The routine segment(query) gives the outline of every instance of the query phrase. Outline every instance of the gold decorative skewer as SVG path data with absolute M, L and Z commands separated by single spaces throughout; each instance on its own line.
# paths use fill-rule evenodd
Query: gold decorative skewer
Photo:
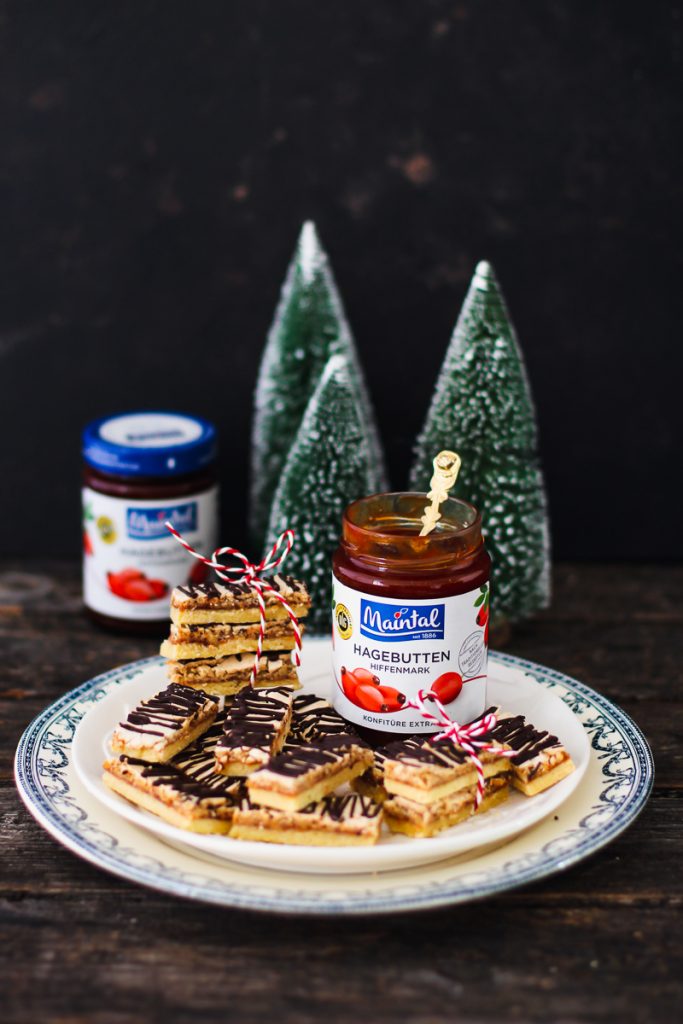
M 449 491 L 454 485 L 461 466 L 461 459 L 457 453 L 445 450 L 440 452 L 433 460 L 434 472 L 430 482 L 430 490 L 427 495 L 432 504 L 425 506 L 424 514 L 421 518 L 424 527 L 418 536 L 423 537 L 432 532 L 440 518 L 439 505 L 448 498 Z

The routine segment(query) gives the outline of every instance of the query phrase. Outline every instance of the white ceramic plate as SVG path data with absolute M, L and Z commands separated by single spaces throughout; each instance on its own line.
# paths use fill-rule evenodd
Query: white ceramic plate
M 553 814 L 501 846 L 408 869 L 379 873 L 325 875 L 266 870 L 212 857 L 168 842 L 120 817 L 88 792 L 75 772 L 71 750 L 76 729 L 89 710 L 126 682 L 139 677 L 146 668 L 159 663 L 156 658 L 119 667 L 70 691 L 46 708 L 25 730 L 15 756 L 15 778 L 19 792 L 31 815 L 62 845 L 93 864 L 120 877 L 170 894 L 225 906 L 280 913 L 361 915 L 423 909 L 466 902 L 536 881 L 571 866 L 600 849 L 631 824 L 647 802 L 654 776 L 651 754 L 641 731 L 622 710 L 586 685 L 547 668 L 505 655 L 497 655 L 494 663 L 529 674 L 564 702 L 589 736 L 591 751 L 584 777 L 568 800 Z
M 503 805 L 427 839 L 413 839 L 384 830 L 380 843 L 371 847 L 289 846 L 236 840 L 227 836 L 195 834 L 178 828 L 137 807 L 111 791 L 102 781 L 102 761 L 111 754 L 107 745 L 115 724 L 124 718 L 134 705 L 168 685 L 163 664 L 146 665 L 139 674 L 116 689 L 87 714 L 77 729 L 73 745 L 74 764 L 79 777 L 88 790 L 114 812 L 165 839 L 191 848 L 199 853 L 265 868 L 305 872 L 342 873 L 377 872 L 415 866 L 502 842 L 536 824 L 559 807 L 569 797 L 579 783 L 589 762 L 589 742 L 581 724 L 558 696 L 518 669 L 504 666 L 492 659 L 488 685 L 488 702 L 526 715 L 533 723 L 559 736 L 573 759 L 577 770 L 558 784 L 531 800 L 514 791 Z M 328 640 L 306 640 L 300 674 L 302 689 L 330 699 L 331 651 Z

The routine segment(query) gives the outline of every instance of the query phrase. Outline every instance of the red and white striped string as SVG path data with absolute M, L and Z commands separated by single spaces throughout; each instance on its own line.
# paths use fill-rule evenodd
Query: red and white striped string
M 279 536 L 266 556 L 258 563 L 251 563 L 243 553 L 229 546 L 217 548 L 214 552 L 212 558 L 207 558 L 196 551 L 168 521 L 164 524 L 174 538 L 195 558 L 215 571 L 220 578 L 231 583 L 234 577 L 240 577 L 255 593 L 259 609 L 259 633 L 254 662 L 251 673 L 251 682 L 255 682 L 262 654 L 266 625 L 266 607 L 264 593 L 269 593 L 284 607 L 290 620 L 295 638 L 294 663 L 299 668 L 301 661 L 302 634 L 298 620 L 286 598 L 275 588 L 265 580 L 259 578 L 259 574 L 277 569 L 293 548 L 294 534 L 292 530 L 286 530 Z M 242 566 L 232 566 L 221 563 L 217 560 L 227 554 L 241 562 Z
M 489 752 L 499 757 L 510 756 L 514 751 L 476 738 L 489 733 L 497 723 L 497 715 L 490 713 L 467 725 L 461 725 L 450 718 L 438 697 L 431 692 L 421 689 L 417 695 L 416 701 L 407 701 L 402 707 L 418 710 L 425 719 L 441 726 L 443 731 L 429 737 L 430 741 L 450 739 L 462 748 L 469 757 L 477 773 L 477 787 L 475 797 L 475 808 L 479 808 L 485 789 L 485 779 L 483 766 L 479 756 L 479 752 Z

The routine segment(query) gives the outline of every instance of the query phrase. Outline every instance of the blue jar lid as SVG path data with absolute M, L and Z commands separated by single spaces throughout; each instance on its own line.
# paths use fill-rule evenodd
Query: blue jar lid
M 168 477 L 188 474 L 204 468 L 215 459 L 217 450 L 216 430 L 212 424 L 200 417 L 164 411 L 142 411 L 101 418 L 88 424 L 83 431 L 83 455 L 86 462 L 95 469 L 115 475 L 149 477 Z

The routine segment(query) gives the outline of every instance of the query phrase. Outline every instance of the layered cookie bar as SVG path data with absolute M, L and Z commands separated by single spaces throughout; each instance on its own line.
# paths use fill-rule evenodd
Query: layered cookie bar
M 573 772 L 575 768 L 570 756 L 557 737 L 546 731 L 537 729 L 521 715 L 515 716 L 498 708 L 492 708 L 486 713 L 494 712 L 499 720 L 487 737 L 515 752 L 510 755 L 512 785 L 526 796 L 534 796 L 559 782 Z
M 235 810 L 231 837 L 244 840 L 301 845 L 373 845 L 379 838 L 382 819 L 382 808 L 372 801 L 355 793 L 330 795 L 299 810 L 288 811 L 255 805 L 246 797 Z
M 254 804 L 289 811 L 299 810 L 324 797 L 366 770 L 372 763 L 372 750 L 359 737 L 346 734 L 324 736 L 316 740 L 314 744 L 292 745 L 269 761 L 267 765 L 249 777 L 247 783 L 249 798 Z
M 250 684 L 252 667 L 254 659 L 252 654 L 238 654 L 221 658 L 203 658 L 181 661 L 171 661 L 166 665 L 170 680 L 184 685 L 201 688 L 214 695 L 233 695 Z M 278 685 L 286 685 L 293 689 L 299 689 L 298 677 L 289 652 L 268 652 L 261 657 L 254 685 L 258 687 L 270 687 Z
M 510 793 L 507 777 L 495 777 L 488 780 L 478 808 L 476 806 L 476 787 L 472 786 L 455 792 L 429 804 L 420 803 L 397 796 L 388 797 L 383 804 L 385 819 L 391 831 L 417 838 L 425 838 L 430 837 L 445 829 L 465 821 L 474 813 L 483 813 L 505 801 Z
M 419 804 L 431 804 L 447 796 L 475 785 L 477 781 L 477 773 L 467 753 L 450 739 L 436 740 L 408 738 L 388 745 L 383 751 L 383 784 L 388 794 L 403 797 Z M 510 771 L 510 762 L 507 757 L 499 756 L 491 752 L 480 752 L 485 779 Z M 494 742 L 492 737 L 484 737 L 490 742 Z
M 246 776 L 267 764 L 272 756 L 282 749 L 291 724 L 293 695 L 289 689 L 282 687 L 260 690 L 250 687 L 238 693 L 227 713 L 223 732 L 215 748 L 216 769 L 224 775 Z
M 200 584 L 176 587 L 171 596 L 171 627 L 169 636 L 161 645 L 161 653 L 167 660 L 169 677 L 175 682 L 200 687 L 213 694 L 234 694 L 251 683 L 254 652 L 258 650 L 261 627 L 259 606 L 256 591 L 244 582 L 212 581 Z M 297 644 L 287 610 L 277 598 L 276 593 L 287 601 L 297 619 L 304 619 L 310 609 L 310 598 L 303 583 L 291 576 L 278 575 L 263 578 L 275 591 L 264 590 L 265 628 L 255 686 L 283 685 L 298 689 L 299 683 L 291 652 Z
M 137 705 L 115 729 L 109 745 L 114 752 L 150 762 L 166 762 L 208 729 L 216 717 L 219 705 L 215 698 L 205 692 L 173 683 L 164 690 Z
M 160 817 L 171 824 L 190 831 L 202 833 L 226 833 L 230 831 L 235 806 L 240 796 L 240 783 L 234 780 L 230 782 L 220 775 L 211 775 L 201 779 L 186 773 L 174 764 L 151 763 L 122 755 L 104 763 L 103 781 L 108 787 L 134 804 Z

